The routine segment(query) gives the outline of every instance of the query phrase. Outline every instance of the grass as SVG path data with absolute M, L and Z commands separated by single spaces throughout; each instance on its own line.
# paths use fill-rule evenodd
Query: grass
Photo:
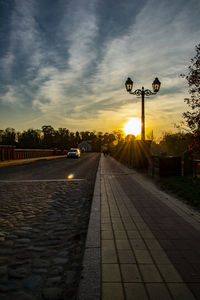
M 194 179 L 190 177 L 183 177 L 177 176 L 179 177 L 175 177 L 165 178 L 161 180 L 160 185 L 163 190 L 168 191 L 179 197 L 181 200 L 194 207 L 200 209 L 200 178 Z

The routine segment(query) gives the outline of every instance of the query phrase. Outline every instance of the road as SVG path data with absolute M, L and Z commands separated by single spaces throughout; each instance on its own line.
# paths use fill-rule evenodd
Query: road
M 33 163 L 15 166 L 11 166 L 0 168 L 0 180 L 40 180 L 63 179 L 67 179 L 68 175 L 73 174 L 75 179 L 87 179 L 89 180 L 94 177 L 94 173 L 96 172 L 96 168 L 94 166 L 96 163 L 98 154 L 94 153 L 86 153 L 81 155 L 81 158 L 77 159 L 61 158 L 50 160 L 39 160 Z
M 73 159 L 61 158 L 50 160 L 42 160 L 27 164 L 0 168 L 0 299 L 75 299 L 81 271 L 81 266 L 83 255 L 95 178 L 99 160 L 99 154 L 92 153 L 82 155 L 80 159 Z M 69 174 L 73 174 L 73 180 L 66 180 Z

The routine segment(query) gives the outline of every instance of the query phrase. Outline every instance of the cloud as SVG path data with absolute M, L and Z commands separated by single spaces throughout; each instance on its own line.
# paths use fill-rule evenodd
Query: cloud
M 55 111 L 54 109 L 63 110 L 63 104 L 70 110 L 71 106 L 78 106 L 83 93 L 84 93 L 84 83 L 82 84 L 84 74 L 88 72 L 90 65 L 96 57 L 93 41 L 98 29 L 96 23 L 95 17 L 92 13 L 93 6 L 88 3 L 90 10 L 87 10 L 88 6 L 84 6 L 82 2 L 77 1 L 69 4 L 66 8 L 66 12 L 64 15 L 59 29 L 62 33 L 63 43 L 66 53 L 65 57 L 63 60 L 63 69 L 56 65 L 55 67 L 49 66 L 42 66 L 40 67 L 36 81 L 41 83 L 36 96 L 33 102 L 34 107 L 37 107 L 45 113 Z M 48 103 L 43 103 L 42 98 L 50 100 Z M 75 26 L 77 21 L 79 26 Z M 55 53 L 55 55 L 59 55 L 59 53 Z M 78 96 L 79 92 L 80 96 Z
M 124 113 L 124 118 L 134 109 L 135 113 L 140 110 L 136 104 L 140 99 L 126 93 L 124 83 L 128 76 L 133 77 L 134 83 L 134 89 L 143 87 L 151 89 L 152 82 L 157 75 L 162 83 L 160 93 L 151 99 L 152 108 L 160 107 L 159 114 L 165 113 L 166 117 L 170 112 L 162 105 L 166 101 L 176 110 L 181 110 L 181 99 L 177 108 L 174 99 L 185 93 L 187 89 L 184 80 L 179 77 L 179 73 L 187 73 L 187 66 L 194 53 L 194 47 L 198 42 L 200 31 L 200 21 L 198 15 L 200 5 L 198 0 L 177 0 L 171 6 L 169 1 L 146 0 L 138 2 L 126 0 L 122 1 L 81 0 L 57 1 L 49 5 L 49 1 L 29 1 L 21 0 L 16 2 L 10 17 L 9 44 L 0 59 L 3 72 L 1 79 L 3 87 L 0 91 L 0 99 L 4 104 L 29 106 L 35 113 L 46 119 L 52 120 L 67 119 L 72 121 L 98 119 L 102 124 L 104 116 Z

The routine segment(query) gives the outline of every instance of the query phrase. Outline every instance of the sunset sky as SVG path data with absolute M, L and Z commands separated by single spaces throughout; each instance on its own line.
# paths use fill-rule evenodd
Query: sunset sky
M 43 125 L 51 125 L 55 128 L 64 127 L 72 131 L 81 130 L 111 131 L 122 127 L 129 117 L 141 117 L 141 99 L 127 93 L 124 84 L 128 76 L 134 80 L 134 89 L 141 88 L 151 89 L 154 78 L 158 77 L 161 82 L 161 88 L 159 93 L 146 99 L 145 106 L 146 126 L 148 131 L 153 131 L 158 136 L 165 132 L 174 130 L 174 124 L 182 120 L 182 114 L 187 108 L 183 98 L 188 96 L 188 88 L 186 80 L 180 77 L 180 73 L 186 73 L 191 59 L 195 54 L 195 47 L 200 41 L 200 0 L 192 0 L 88 0 L 0 0 L 0 124 L 0 129 L 11 127 L 20 130 L 31 128 L 39 128 Z

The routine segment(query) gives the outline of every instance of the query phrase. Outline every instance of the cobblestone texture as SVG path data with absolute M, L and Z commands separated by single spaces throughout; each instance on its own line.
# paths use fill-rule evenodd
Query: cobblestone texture
M 15 183 L 0 183 L 0 294 L 0 299 L 75 299 L 80 274 L 90 209 L 92 193 L 90 184 L 86 181 L 49 182 Z

